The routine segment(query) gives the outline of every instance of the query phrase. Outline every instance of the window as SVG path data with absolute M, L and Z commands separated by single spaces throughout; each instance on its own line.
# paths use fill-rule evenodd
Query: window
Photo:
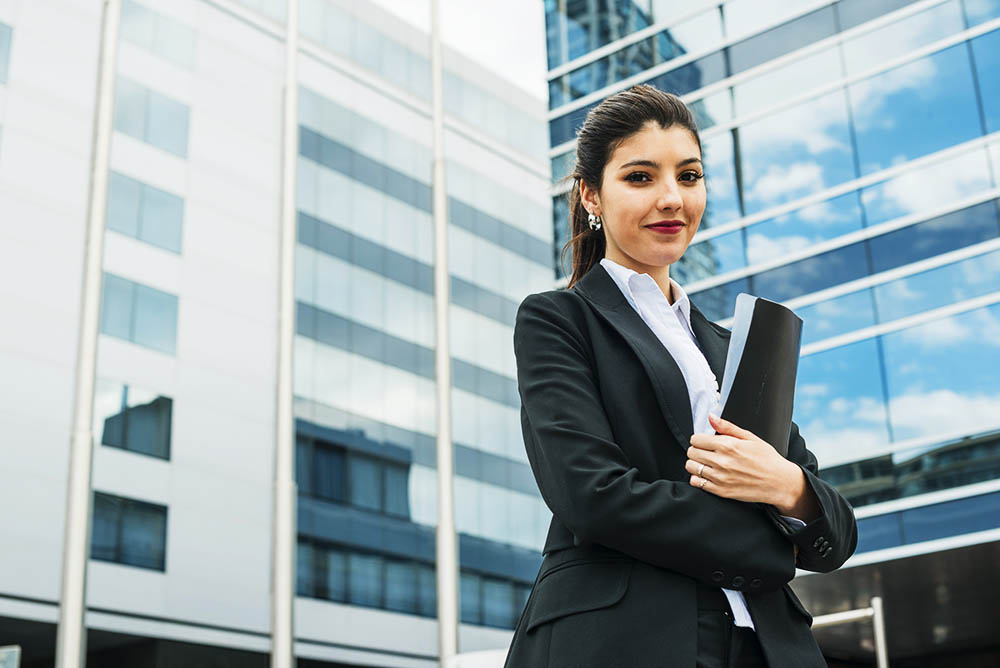
M 101 333 L 123 339 L 170 354 L 175 353 L 178 300 L 176 296 L 155 289 L 105 272 L 103 280 L 101 315 Z
M 195 62 L 196 33 L 190 27 L 151 10 L 131 0 L 125 0 L 121 6 L 121 38 L 187 69 L 192 69 Z
M 99 492 L 94 492 L 94 499 L 91 558 L 96 560 L 113 562 L 165 572 L 165 555 L 167 507 Z
M 391 555 L 374 554 L 300 538 L 298 545 L 297 595 L 430 617 L 436 616 L 436 572 L 433 564 Z M 530 593 L 531 584 L 510 579 L 462 570 L 460 574 L 461 623 L 513 629 Z
M 7 24 L 0 23 L 0 84 L 6 84 L 8 76 L 9 60 L 12 32 L 11 28 Z
M 109 182 L 107 228 L 180 254 L 181 248 L 181 231 L 184 212 L 184 200 L 180 197 L 123 175 L 111 171 Z
M 299 436 L 297 440 L 297 468 L 298 486 L 302 493 L 336 503 L 343 504 L 370 511 L 403 518 L 410 517 L 409 498 L 409 466 L 391 461 L 350 451 L 343 447 L 322 441 Z
M 100 444 L 165 459 L 170 458 L 172 399 L 112 381 L 98 380 L 95 390 L 94 414 L 95 418 L 94 433 L 95 440 Z
M 186 157 L 189 119 L 189 110 L 187 106 L 167 96 L 160 94 L 124 77 L 118 77 L 115 96 L 114 129 L 161 149 L 182 157 Z

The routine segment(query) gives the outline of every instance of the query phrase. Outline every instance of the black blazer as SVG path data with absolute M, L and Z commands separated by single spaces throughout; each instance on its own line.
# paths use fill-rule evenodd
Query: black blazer
M 740 590 L 744 594 L 763 649 L 771 668 L 826 666 L 810 630 L 811 618 L 787 584 L 794 576 L 793 544 L 799 546 L 798 568 L 826 573 L 842 565 L 855 549 L 858 531 L 851 506 L 829 485 L 816 477 L 817 463 L 793 423 L 787 457 L 801 466 L 821 508 L 821 516 L 798 530 L 786 526 L 772 507 L 724 499 L 691 486 L 684 465 L 693 428 L 689 395 L 678 366 L 601 266 L 596 266 L 571 289 L 528 295 L 517 312 L 514 334 L 522 428 L 527 455 L 542 496 L 553 515 L 538 576 L 514 633 L 506 664 L 507 668 L 695 667 L 697 614 L 696 582 Z M 712 370 L 722 379 L 730 332 L 714 324 L 692 305 L 691 326 Z

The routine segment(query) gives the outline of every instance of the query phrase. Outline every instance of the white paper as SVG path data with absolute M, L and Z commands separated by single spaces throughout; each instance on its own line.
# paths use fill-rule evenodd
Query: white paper
M 722 382 L 720 404 L 720 416 L 725 407 L 732 385 L 741 361 L 752 318 L 757 297 L 741 292 L 737 297 L 732 330 Z

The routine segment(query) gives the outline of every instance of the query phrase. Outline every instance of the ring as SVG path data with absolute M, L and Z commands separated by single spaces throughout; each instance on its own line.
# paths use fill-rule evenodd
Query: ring
M 701 463 L 698 470 L 696 475 L 700 478 L 705 467 L 705 463 Z
M 699 485 L 699 489 L 703 489 L 705 485 L 706 485 L 708 481 L 706 481 L 708 480 L 703 478 L 701 484 Z

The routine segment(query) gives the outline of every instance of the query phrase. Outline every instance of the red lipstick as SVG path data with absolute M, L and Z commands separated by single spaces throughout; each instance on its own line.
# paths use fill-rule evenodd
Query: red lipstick
M 646 226 L 647 228 L 659 233 L 668 234 L 677 234 L 684 226 L 684 222 L 677 220 L 664 220 Z

